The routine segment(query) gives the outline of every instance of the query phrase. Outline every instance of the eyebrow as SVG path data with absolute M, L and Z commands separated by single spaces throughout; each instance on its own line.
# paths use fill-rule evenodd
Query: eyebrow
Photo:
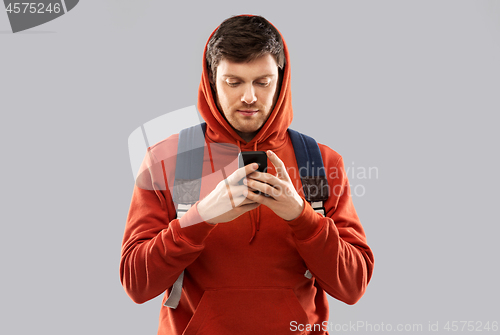
M 226 74 L 221 76 L 223 78 L 234 78 L 239 79 L 241 80 L 242 78 L 238 76 L 230 74 Z M 273 74 L 266 74 L 261 76 L 260 76 L 255 79 L 256 80 L 257 80 L 269 77 L 275 77 L 275 75 Z

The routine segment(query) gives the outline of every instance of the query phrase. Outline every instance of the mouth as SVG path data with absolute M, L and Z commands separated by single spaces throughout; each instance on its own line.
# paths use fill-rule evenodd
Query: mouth
M 251 116 L 255 114 L 257 114 L 258 110 L 245 110 L 241 109 L 243 110 L 237 110 L 237 112 L 244 116 Z

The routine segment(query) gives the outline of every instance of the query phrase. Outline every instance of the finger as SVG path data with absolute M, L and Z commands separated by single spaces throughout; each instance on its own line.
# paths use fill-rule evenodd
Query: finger
M 284 186 L 284 182 L 280 179 L 268 173 L 262 173 L 257 171 L 248 175 L 247 178 L 250 179 L 257 180 L 261 182 L 269 184 L 274 187 L 282 187 Z
M 266 206 L 271 208 L 272 204 L 276 202 L 276 200 L 270 197 L 267 197 L 262 194 L 258 194 L 251 192 L 249 192 L 247 196 L 248 199 L 256 203 L 262 204 Z
M 248 194 L 255 194 L 253 193 L 259 192 L 259 191 L 251 187 L 248 187 L 247 184 L 247 179 L 244 179 L 244 184 L 247 188 L 247 193 L 246 191 L 243 195 L 248 198 Z
M 278 178 L 282 179 L 283 180 L 289 180 L 289 177 L 284 164 L 281 160 L 273 151 L 269 150 L 266 152 L 269 159 L 274 166 L 276 170 Z
M 247 186 L 251 190 L 261 190 L 253 187 L 256 185 L 268 185 L 275 188 L 279 189 L 283 188 L 283 181 L 280 180 L 274 176 L 271 175 L 267 173 L 263 173 L 255 172 L 243 179 L 243 184 Z M 259 175 L 254 175 L 255 173 L 259 173 Z
M 260 203 L 253 202 L 255 203 L 246 204 L 236 208 L 236 210 L 243 214 L 244 213 L 248 211 L 252 210 L 260 206 Z
M 232 185 L 227 188 L 229 194 L 229 192 L 231 193 L 233 197 L 244 196 L 248 191 L 248 187 L 245 185 Z
M 256 202 L 254 201 L 249 199 L 245 196 L 241 196 L 236 200 L 241 201 L 237 207 L 246 206 L 244 205 L 253 204 Z
M 229 184 L 233 185 L 237 185 L 245 176 L 257 170 L 258 168 L 258 164 L 256 163 L 252 163 L 238 169 L 230 175 L 227 179 Z
M 235 200 L 240 204 L 233 209 L 237 211 L 238 212 L 243 213 L 247 211 L 258 207 L 259 205 L 260 207 L 260 203 L 256 202 L 245 197 L 241 196 L 240 198 L 236 199 Z
M 246 199 L 247 194 L 249 193 L 248 188 L 247 186 L 243 185 L 239 185 L 235 186 L 230 186 L 229 190 L 229 194 L 230 200 L 234 206 L 235 207 L 236 207 L 240 206 L 242 202 Z
M 276 199 L 280 198 L 283 194 L 283 188 L 281 186 L 275 187 L 259 181 L 251 179 L 248 179 L 247 182 L 248 187 L 256 190 L 268 195 L 269 196 L 275 199 Z

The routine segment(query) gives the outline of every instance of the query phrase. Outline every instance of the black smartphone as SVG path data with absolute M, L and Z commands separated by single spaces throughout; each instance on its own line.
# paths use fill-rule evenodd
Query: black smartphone
M 247 151 L 245 152 L 240 152 L 238 157 L 239 161 L 239 167 L 242 167 L 252 163 L 258 163 L 260 167 L 256 170 L 262 172 L 267 172 L 267 157 L 266 152 L 262 151 Z
M 247 151 L 245 152 L 240 152 L 238 157 L 239 165 L 240 168 L 249 164 L 254 163 L 258 163 L 260 167 L 256 170 L 263 173 L 267 172 L 267 156 L 266 152 L 262 151 Z M 261 194 L 261 192 L 259 191 L 252 191 L 257 194 Z M 267 194 L 263 195 L 267 196 Z

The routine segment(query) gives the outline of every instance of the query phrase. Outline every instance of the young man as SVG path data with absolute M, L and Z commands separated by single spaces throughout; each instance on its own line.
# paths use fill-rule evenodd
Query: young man
M 206 133 L 207 149 L 216 144 L 232 144 L 242 151 L 267 151 L 269 169 L 267 173 L 257 172 L 254 163 L 238 169 L 225 178 L 201 185 L 202 200 L 193 205 L 181 218 L 177 218 L 171 191 L 175 173 L 175 159 L 161 159 L 176 152 L 178 136 L 174 136 L 151 147 L 148 152 L 160 163 L 146 171 L 135 185 L 124 237 L 120 270 L 121 281 L 126 291 L 135 302 L 143 303 L 165 292 L 163 303 L 173 298 L 179 302 L 170 307 L 162 306 L 158 334 L 325 334 L 329 314 L 326 294 L 352 305 L 361 298 L 372 274 L 374 260 L 352 202 L 341 156 L 326 146 L 319 145 L 328 179 L 329 195 L 324 204 L 325 215 L 318 214 L 304 198 L 294 150 L 287 129 L 292 120 L 290 81 L 290 65 L 287 48 L 279 32 L 263 17 L 244 15 L 227 19 L 211 35 L 204 52 L 205 57 L 198 99 L 198 109 L 207 124 Z M 208 150 L 203 166 L 213 166 L 213 153 Z M 172 285 L 182 282 L 181 300 Z M 265 194 L 257 194 L 248 190 L 258 190 Z

